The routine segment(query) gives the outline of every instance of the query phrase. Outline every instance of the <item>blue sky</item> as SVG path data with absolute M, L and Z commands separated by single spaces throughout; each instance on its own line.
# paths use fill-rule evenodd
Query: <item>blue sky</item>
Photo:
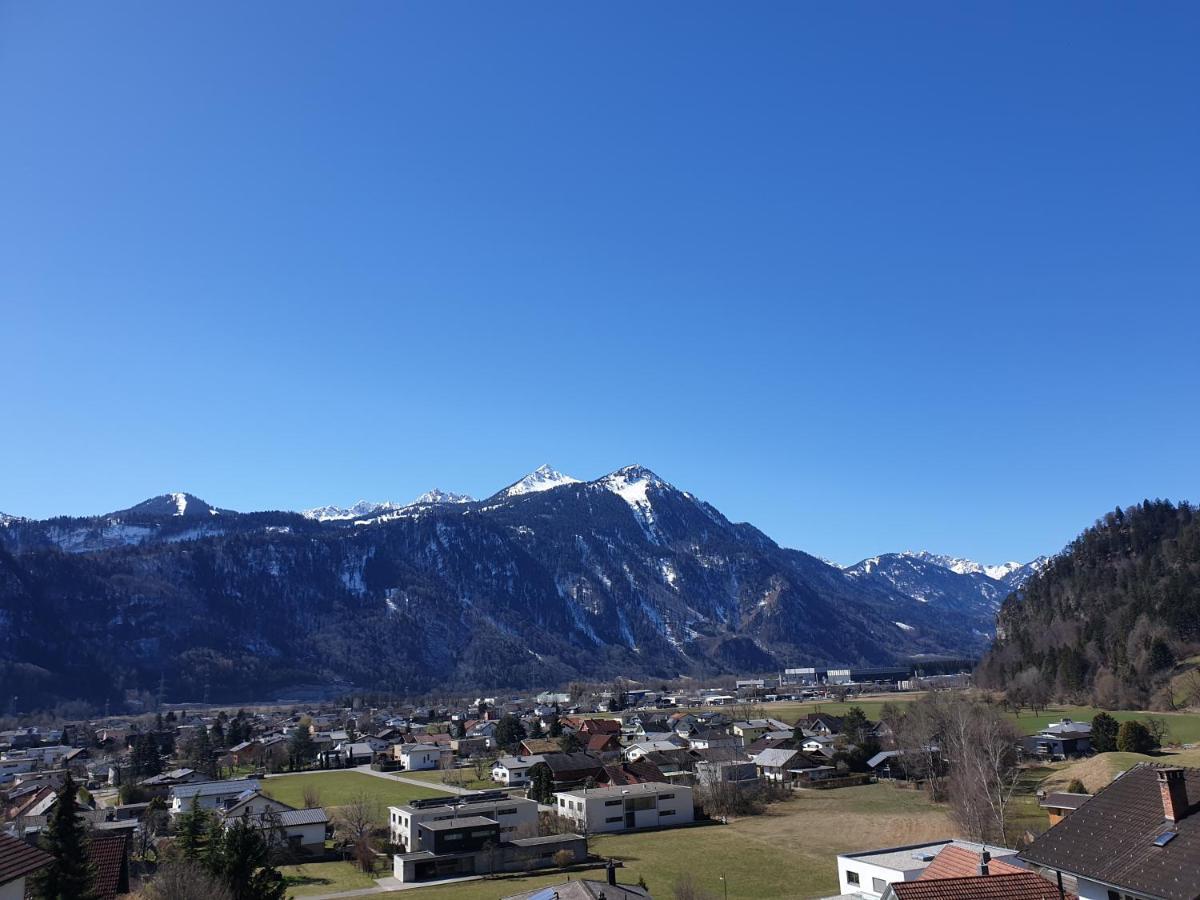
M 0 510 L 33 516 L 98 513 L 175 489 L 236 509 L 295 508 L 367 497 L 405 500 L 433 486 L 485 495 L 545 461 L 582 478 L 638 461 L 784 543 L 847 562 L 884 550 L 922 547 L 994 561 L 1055 551 L 1105 510 L 1149 496 L 1198 499 L 1200 359 L 1200 8 L 1193 4 L 440 3 L 60 4 L 0 2 L 0 326 L 5 372 L 0 428 Z

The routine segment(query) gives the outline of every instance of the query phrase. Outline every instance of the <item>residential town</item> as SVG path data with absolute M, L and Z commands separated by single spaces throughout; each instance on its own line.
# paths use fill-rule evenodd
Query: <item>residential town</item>
M 847 832 L 814 881 L 836 880 L 837 892 L 795 894 L 854 900 L 937 897 L 1080 898 L 1200 896 L 1200 818 L 1189 815 L 1200 798 L 1200 769 L 1142 762 L 1093 793 L 1078 785 L 1029 797 L 1033 826 L 990 817 L 955 792 L 987 793 L 1040 767 L 1079 764 L 1095 757 L 1091 723 L 1061 717 L 1023 736 L 1009 728 L 999 736 L 1005 769 L 973 783 L 957 771 L 975 757 L 945 731 L 949 722 L 1005 721 L 961 676 L 911 683 L 907 672 L 891 681 L 830 681 L 828 671 L 805 685 L 746 678 L 726 687 L 661 692 L 626 682 L 525 696 L 489 696 L 449 703 L 323 706 L 247 710 L 177 709 L 131 718 L 20 727 L 0 734 L 0 773 L 5 835 L 0 852 L 7 896 L 24 897 L 25 883 L 52 861 L 43 839 L 66 802 L 83 829 L 83 852 L 94 867 L 94 895 L 105 900 L 139 892 L 225 834 L 248 834 L 261 843 L 260 868 L 273 879 L 278 896 L 336 896 L 475 884 L 473 896 L 533 896 L 504 888 L 534 877 L 627 897 L 685 897 L 689 884 L 626 881 L 626 863 L 603 849 L 610 836 L 661 843 L 669 831 L 719 841 L 725 831 L 819 801 L 853 810 L 867 797 L 946 805 L 948 825 L 937 839 L 863 847 Z M 920 736 L 913 723 L 923 711 L 939 712 L 941 728 Z M 1122 861 L 1091 849 L 1101 840 L 1123 848 Z M 986 745 L 985 728 L 970 739 Z

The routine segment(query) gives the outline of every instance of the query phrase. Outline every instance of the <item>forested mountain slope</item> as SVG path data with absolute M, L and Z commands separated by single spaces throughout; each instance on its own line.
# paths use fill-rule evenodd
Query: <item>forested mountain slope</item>
M 1040 682 L 1059 697 L 1088 697 L 1103 705 L 1141 706 L 1150 702 L 1168 704 L 1165 686 L 1176 660 L 1186 658 L 1200 646 L 1200 516 L 1194 506 L 1158 500 L 1113 511 L 1083 533 L 1024 586 L 1022 594 L 1009 596 L 1000 611 L 997 642 L 980 666 L 979 677 L 983 685 L 1002 688 L 1018 683 Z

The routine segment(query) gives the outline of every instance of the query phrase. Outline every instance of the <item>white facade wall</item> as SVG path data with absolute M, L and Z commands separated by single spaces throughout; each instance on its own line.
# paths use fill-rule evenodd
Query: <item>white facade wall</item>
M 612 790 L 558 792 L 554 796 L 559 813 L 574 820 L 579 828 L 591 833 L 611 832 L 673 826 L 690 823 L 694 820 L 692 788 L 686 786 L 658 783 L 650 785 L 632 785 L 617 792 Z
M 857 893 L 869 898 L 880 898 L 888 885 L 897 882 L 912 881 L 919 877 L 928 864 L 923 863 L 914 868 L 904 870 L 878 865 L 858 859 L 838 856 L 838 869 L 840 893 L 846 894 Z M 853 880 L 857 875 L 857 881 Z
M 405 848 L 405 852 L 413 851 L 416 828 L 423 823 L 475 816 L 481 816 L 494 819 L 499 823 L 501 841 L 537 836 L 537 803 L 523 798 L 509 798 L 492 802 L 474 803 L 455 806 L 441 806 L 418 809 L 406 806 L 400 807 L 389 807 L 389 835 L 392 842 Z
M 419 771 L 437 769 L 440 757 L 440 749 L 423 749 L 409 752 L 402 752 L 401 757 L 403 768 L 408 771 Z

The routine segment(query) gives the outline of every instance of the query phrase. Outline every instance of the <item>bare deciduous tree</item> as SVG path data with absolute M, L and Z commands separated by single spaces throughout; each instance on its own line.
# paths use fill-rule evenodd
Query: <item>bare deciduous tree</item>
M 228 887 L 199 864 L 184 860 L 178 860 L 162 865 L 154 877 L 137 895 L 138 900 L 235 900 Z
M 375 828 L 375 823 L 381 817 L 381 808 L 378 800 L 367 793 L 359 793 L 347 804 L 339 809 L 335 817 L 335 835 L 343 842 L 352 848 L 355 859 L 365 872 L 373 871 L 375 859 L 371 841 Z
M 305 785 L 302 792 L 302 799 L 303 807 L 308 809 L 320 807 L 321 803 L 319 790 L 311 783 Z

